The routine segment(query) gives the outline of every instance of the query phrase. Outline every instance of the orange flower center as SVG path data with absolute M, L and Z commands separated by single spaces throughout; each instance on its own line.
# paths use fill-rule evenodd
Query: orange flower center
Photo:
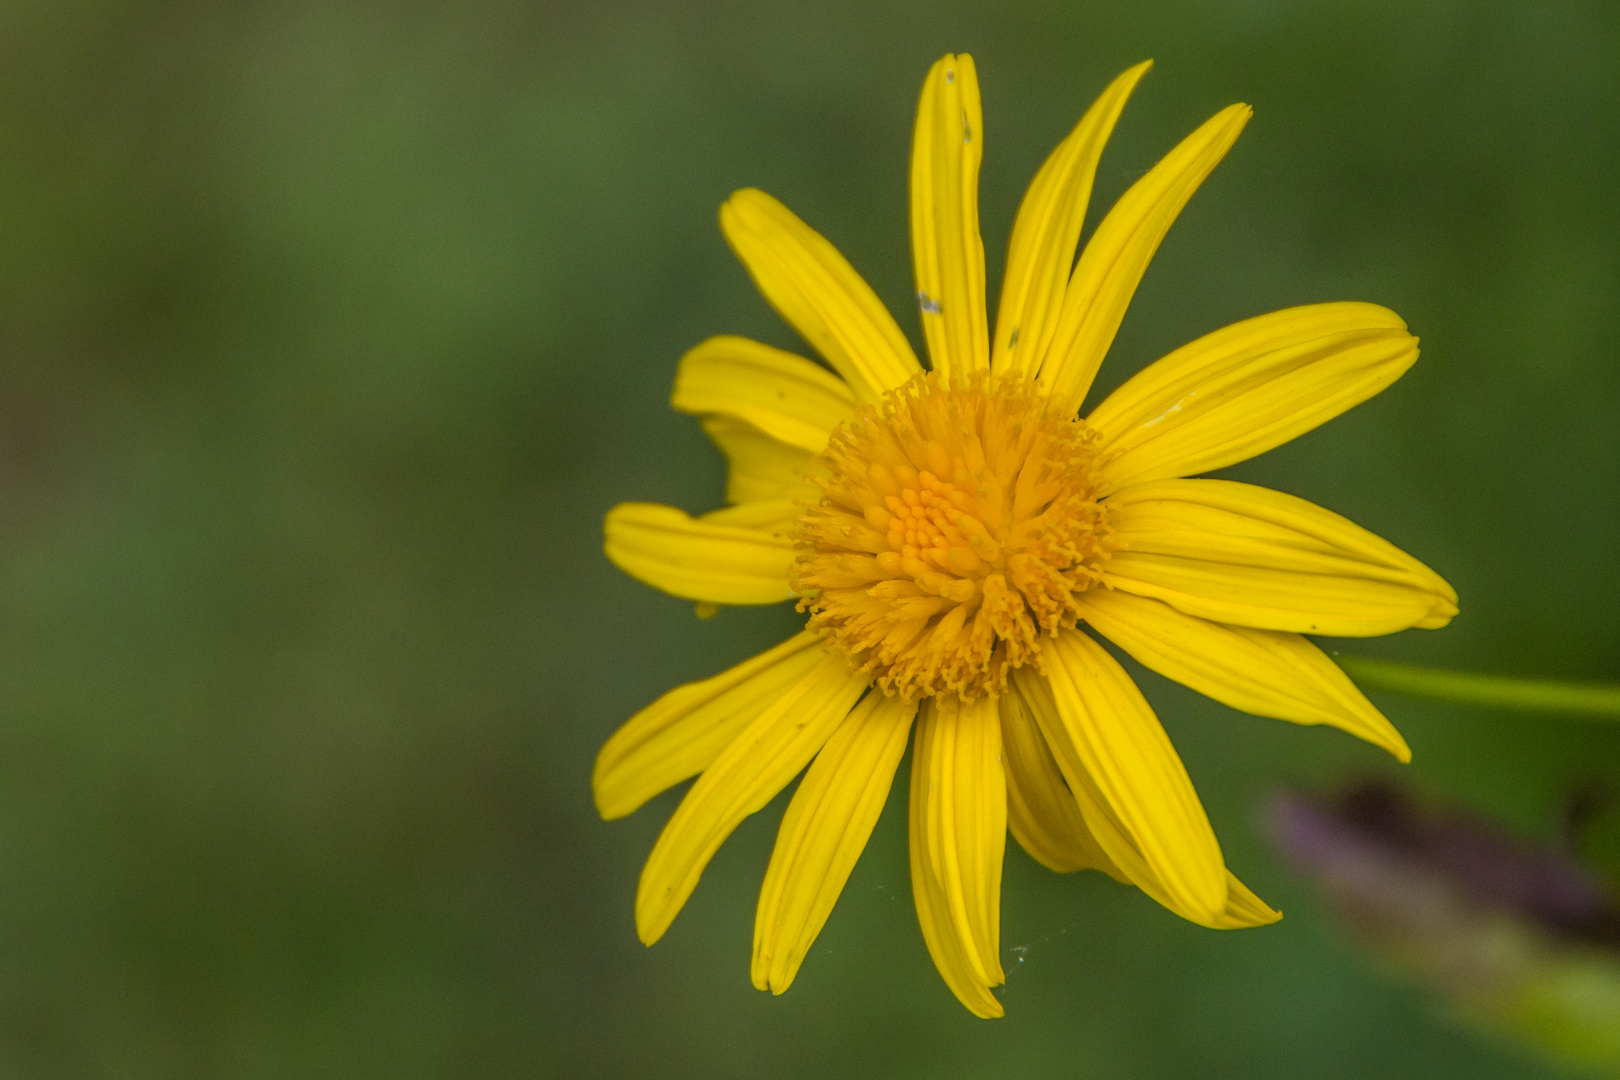
M 1051 412 L 1040 389 L 1021 376 L 976 375 L 952 382 L 923 372 L 859 412 L 835 432 L 813 471 L 825 497 L 801 516 L 795 537 L 800 549 L 790 577 L 813 628 L 823 630 L 884 691 L 910 698 L 953 693 L 966 700 L 1003 691 L 1008 670 L 1039 661 L 1038 634 L 1054 634 L 1078 620 L 1075 596 L 1100 582 L 1099 567 L 1108 554 L 1106 508 L 1097 498 L 1095 435 L 1082 421 Z

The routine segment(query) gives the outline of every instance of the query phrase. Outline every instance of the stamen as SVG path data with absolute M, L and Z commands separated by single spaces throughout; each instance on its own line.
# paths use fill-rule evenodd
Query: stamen
M 1095 434 L 1080 420 L 1048 412 L 1046 398 L 1023 375 L 976 375 L 951 381 L 923 372 L 838 428 L 820 459 L 823 499 L 802 516 L 795 536 L 800 550 L 790 578 L 811 620 L 883 691 L 909 699 L 950 693 L 967 700 L 1004 691 L 1008 670 L 1039 661 L 1038 634 L 1054 634 L 1078 621 L 1077 595 L 1100 583 L 1100 568 L 1108 553 L 1107 509 L 1097 498 Z

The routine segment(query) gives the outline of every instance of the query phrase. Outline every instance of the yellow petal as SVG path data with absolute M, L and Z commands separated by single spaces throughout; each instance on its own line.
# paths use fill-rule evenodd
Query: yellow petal
M 1257 486 L 1221 480 L 1160 480 L 1123 489 L 1107 501 L 1115 547 L 1104 569 L 1104 581 L 1114 588 L 1164 600 L 1185 613 L 1220 622 L 1265 629 L 1340 636 L 1377 636 L 1414 626 L 1441 627 L 1457 612 L 1455 591 L 1433 571 L 1392 545 L 1342 517 L 1302 499 Z
M 1254 714 L 1306 724 L 1329 724 L 1384 748 L 1403 762 L 1410 760 L 1410 749 L 1394 727 L 1364 696 L 1338 666 L 1310 641 L 1296 634 L 1226 625 L 1185 614 L 1161 601 L 1117 591 L 1091 590 L 1079 598 L 1082 618 L 1143 665 L 1227 705 Z
M 995 701 L 986 699 L 941 710 L 938 699 L 929 699 L 919 714 L 913 755 L 910 800 L 910 852 L 913 893 L 925 942 L 940 974 L 963 1005 L 980 1017 L 1000 1017 L 1004 1010 L 989 989 L 1006 981 L 999 960 L 999 893 L 1006 832 L 1005 772 L 1001 760 L 1000 723 Z
M 628 815 L 656 795 L 708 767 L 729 743 L 777 698 L 795 684 L 824 658 L 821 635 L 804 631 L 772 649 L 708 679 L 678 686 L 632 717 L 611 736 L 597 757 L 592 782 L 596 805 L 602 817 L 610 820 Z
M 1271 908 L 1228 871 L 1228 884 L 1229 898 L 1227 907 L 1213 928 L 1218 929 L 1239 929 L 1272 924 L 1282 919 L 1282 913 Z
M 1121 881 L 1127 880 L 1102 850 L 1088 828 L 1079 805 L 1062 776 L 1054 757 L 1021 695 L 1011 689 L 999 699 L 1007 777 L 1008 828 L 1028 854 L 1052 870 L 1065 873 L 1089 868 L 1099 869 Z
M 1373 304 L 1343 302 L 1292 308 L 1236 323 L 1180 348 L 1140 372 L 1102 402 L 1087 420 L 1101 435 L 1106 491 L 1149 480 L 1193 475 L 1237 463 L 1298 436 L 1378 393 L 1408 369 L 1418 356 L 1417 341 L 1393 312 Z
M 804 502 L 815 496 L 814 489 L 802 490 L 794 488 L 796 497 L 769 499 L 739 503 L 703 514 L 697 519 L 701 524 L 727 526 L 762 532 L 779 539 L 789 539 L 804 509 Z M 699 601 L 697 607 L 698 617 L 704 619 L 712 618 L 720 609 L 720 605 L 712 601 Z M 733 470 L 733 478 L 737 478 L 738 472 Z
M 998 312 L 992 360 L 992 370 L 1037 371 L 1056 327 L 1101 153 L 1133 88 L 1152 64 L 1147 60 L 1116 78 L 1044 163 L 1024 196 L 1013 228 Z
M 848 384 L 808 359 L 738 336 L 719 336 L 706 340 L 683 355 L 677 371 L 672 399 L 673 408 L 691 414 L 719 414 L 744 422 L 767 435 L 813 454 L 824 449 L 830 432 L 853 414 L 856 402 Z
M 752 972 L 754 986 L 780 994 L 791 984 L 807 952 L 828 917 L 872 831 L 887 798 L 897 766 L 905 750 L 916 704 L 875 692 L 868 694 L 840 725 L 808 769 L 784 815 L 760 897 L 756 919 Z
M 606 554 L 615 565 L 637 579 L 673 595 L 694 600 L 736 605 L 776 603 L 792 596 L 786 577 L 795 553 L 791 541 L 758 530 L 696 520 L 677 508 L 649 503 L 621 503 L 608 513 L 604 525 Z
M 754 188 L 737 191 L 720 209 L 720 222 L 724 235 L 768 301 L 841 374 L 861 401 L 872 401 L 908 379 L 921 369 L 902 332 L 870 287 L 833 246 L 774 198 Z
M 1088 782 L 1180 911 L 1214 919 L 1228 903 L 1225 870 L 1218 843 L 1182 763 L 1146 700 L 1121 666 L 1084 632 L 1071 629 L 1043 642 L 1043 657 L 1055 707 L 1056 731 L 1046 726 L 1053 717 L 1035 714 L 1070 787 Z M 1129 868 L 1105 845 L 1114 862 L 1129 873 Z
M 977 191 L 982 149 L 982 119 L 978 84 L 971 56 L 948 54 L 934 65 L 926 80 L 917 111 L 911 162 L 910 201 L 913 257 L 921 318 L 934 371 L 965 373 L 987 369 L 989 356 L 985 306 L 984 253 L 978 225 Z
M 1196 924 L 1217 929 L 1231 929 L 1262 925 L 1282 918 L 1239 882 L 1229 870 L 1224 871 L 1226 898 L 1224 906 L 1214 911 L 1201 903 L 1187 904 L 1182 891 L 1173 889 L 1162 874 L 1149 862 L 1096 783 L 1079 762 L 1077 754 L 1070 749 L 1057 756 L 1065 778 L 1080 806 L 1089 831 L 1122 875 L 1157 902 Z M 1048 679 L 1028 667 L 1014 672 L 1014 682 L 1043 731 L 1061 731 L 1064 725 Z
M 700 420 L 703 428 L 728 459 L 727 500 L 734 503 L 789 499 L 818 500 L 821 493 L 806 477 L 814 458 L 810 452 L 776 439 L 750 424 L 725 415 L 711 414 Z
M 764 532 L 774 536 L 785 536 L 789 534 L 803 510 L 800 500 L 792 499 L 775 499 L 741 503 L 700 515 L 699 521 L 708 524 L 728 526 Z
M 1233 144 L 1252 113 L 1247 105 L 1237 104 L 1224 109 L 1187 138 L 1126 192 L 1103 220 L 1082 253 L 1066 291 L 1056 331 L 1039 373 L 1039 380 L 1064 410 L 1078 410 L 1114 337 L 1129 302 L 1149 262 L 1173 221 L 1204 179 Z
M 662 936 L 696 885 L 710 857 L 743 819 L 765 806 L 815 755 L 865 690 L 865 680 L 852 676 L 842 655 L 828 653 L 796 683 L 787 688 L 730 743 L 695 782 L 663 830 L 643 870 L 635 903 L 638 935 L 649 946 Z

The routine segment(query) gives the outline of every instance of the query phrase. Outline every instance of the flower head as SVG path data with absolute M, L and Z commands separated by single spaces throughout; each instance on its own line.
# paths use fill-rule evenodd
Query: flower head
M 822 501 L 807 508 L 792 535 L 799 550 L 789 578 L 811 620 L 884 691 L 912 699 L 952 693 L 965 700 L 1005 691 L 1008 671 L 1038 661 L 1040 638 L 1079 621 L 1081 594 L 1102 582 L 1107 509 L 1099 500 L 1094 433 L 1081 421 L 1050 409 L 1049 398 L 1018 373 L 992 377 L 980 372 L 954 382 L 921 372 L 875 406 L 864 406 L 833 435 L 823 455 Z
M 656 843 L 637 890 L 637 930 L 649 945 L 664 933 L 724 838 L 807 768 L 783 819 L 756 913 L 753 982 L 778 994 L 790 984 L 868 838 L 914 730 L 910 798 L 912 887 L 926 945 L 952 992 L 977 1015 L 1000 1016 L 999 888 L 1006 833 L 1053 870 L 1101 869 L 1196 923 L 1220 929 L 1260 925 L 1280 917 L 1231 875 L 1187 774 L 1147 701 L 1095 633 L 1154 670 L 1248 713 L 1342 728 L 1408 759 L 1402 737 L 1304 633 L 1363 636 L 1444 624 L 1457 612 L 1455 592 L 1426 566 L 1345 519 L 1305 501 L 1244 483 L 1188 477 L 1239 462 L 1305 432 L 1385 388 L 1417 359 L 1417 343 L 1394 313 L 1366 303 L 1319 304 L 1263 315 L 1209 334 L 1150 365 L 1081 419 L 1077 414 L 1147 264 L 1172 222 L 1248 121 L 1249 108 L 1235 104 L 1203 124 L 1122 196 L 1075 259 L 1096 166 L 1106 139 L 1147 63 L 1119 76 L 1042 166 L 1017 212 L 993 337 L 988 324 L 976 201 L 982 130 L 975 68 L 968 56 L 945 56 L 929 73 L 919 107 L 911 163 L 911 220 L 918 306 L 932 366 L 926 371 L 874 293 L 832 245 L 764 192 L 741 190 L 721 208 L 721 229 L 762 292 L 833 368 L 743 338 L 713 337 L 681 359 L 673 405 L 697 416 L 730 460 L 727 507 L 697 518 L 661 504 L 620 504 L 606 518 L 607 555 L 629 574 L 706 609 L 798 599 L 809 624 L 790 640 L 711 679 L 676 688 L 633 717 L 601 750 L 593 783 L 601 814 L 622 817 L 674 783 L 698 776 Z

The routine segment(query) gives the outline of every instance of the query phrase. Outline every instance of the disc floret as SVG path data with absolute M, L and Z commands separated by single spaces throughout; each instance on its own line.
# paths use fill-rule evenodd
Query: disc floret
M 822 630 L 878 687 L 908 699 L 952 693 L 965 700 L 1001 692 L 1009 670 L 1039 661 L 1038 640 L 1078 621 L 1077 595 L 1097 585 L 1108 548 L 1107 509 L 1097 498 L 1096 435 L 1082 420 L 1053 413 L 1040 389 L 1018 374 L 949 379 L 922 372 L 857 414 L 834 433 L 814 472 L 825 497 L 801 516 L 796 535 L 800 550 L 790 577 L 813 628 Z

